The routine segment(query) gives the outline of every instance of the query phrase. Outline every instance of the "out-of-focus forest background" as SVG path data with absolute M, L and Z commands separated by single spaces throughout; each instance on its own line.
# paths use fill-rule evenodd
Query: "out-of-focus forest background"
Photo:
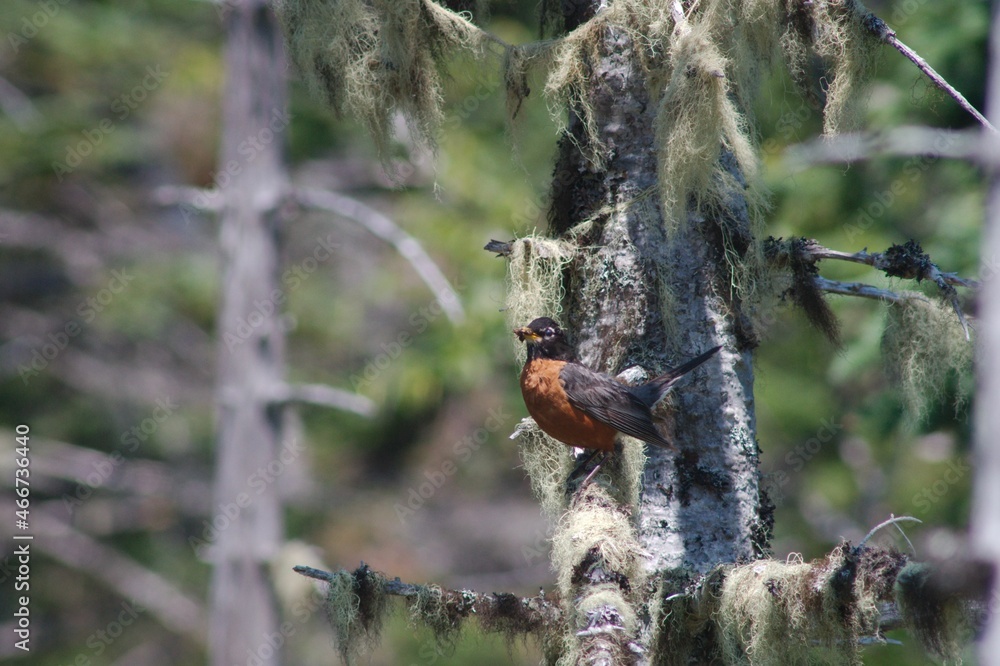
M 217 225 L 212 216 L 164 201 L 173 186 L 213 187 L 226 177 L 217 161 L 223 80 L 221 8 L 207 1 L 9 2 L 0 7 L 0 427 L 11 444 L 16 424 L 30 425 L 33 553 L 31 579 L 32 653 L 13 649 L 13 541 L 1 547 L 0 660 L 38 665 L 199 663 L 205 659 L 208 525 L 226 510 L 212 498 L 214 369 L 220 346 L 214 326 L 220 287 Z M 447 117 L 436 156 L 408 141 L 405 125 L 391 150 L 400 186 L 386 177 L 367 135 L 352 121 L 337 119 L 294 82 L 288 124 L 288 158 L 296 184 L 337 190 L 383 211 L 421 243 L 456 288 L 465 317 L 454 322 L 395 249 L 350 220 L 311 213 L 295 216 L 284 231 L 288 377 L 357 391 L 378 406 L 372 418 L 317 406 L 298 407 L 286 457 L 258 480 L 287 499 L 287 549 L 274 566 L 291 633 L 287 663 L 328 663 L 336 657 L 309 582 L 289 572 L 292 564 L 355 567 L 359 561 L 404 580 L 528 595 L 551 585 L 544 522 L 508 436 L 523 415 L 511 336 L 503 318 L 505 264 L 482 250 L 484 242 L 542 229 L 556 133 L 537 80 L 512 129 L 505 124 L 504 95 L 497 68 L 456 61 L 447 87 Z M 970 376 L 954 377 L 918 419 L 890 382 L 879 353 L 887 308 L 873 301 L 830 297 L 842 323 L 843 349 L 836 350 L 793 309 L 779 311 L 757 355 L 756 405 L 766 484 L 777 507 L 773 553 L 818 557 L 845 538 L 856 542 L 890 514 L 917 516 L 923 524 L 905 526 L 919 559 L 948 558 L 968 522 Z M 983 213 L 983 175 L 966 163 L 925 157 L 890 159 L 792 172 L 783 158 L 787 146 L 817 137 L 822 120 L 783 76 L 774 76 L 756 116 L 767 182 L 773 192 L 767 234 L 814 237 L 827 247 L 851 252 L 916 239 L 943 270 L 975 276 Z M 901 0 L 868 5 L 979 108 L 983 105 L 989 2 Z M 914 124 L 946 128 L 971 127 L 972 121 L 897 53 L 886 48 L 869 98 L 868 127 L 878 130 Z M 429 634 L 409 628 L 401 610 L 368 664 L 536 663 L 537 646 L 507 645 L 471 631 L 443 654 Z M 538 38 L 537 1 L 495 1 L 482 24 L 511 43 Z M 868 648 L 866 664 L 931 663 L 906 635 L 893 633 L 906 644 Z M 0 463 L 4 487 L 0 525 L 14 533 L 13 454 L 8 446 Z M 865 266 L 823 266 L 826 276 L 887 284 Z M 136 585 L 164 600 L 155 611 L 135 602 Z M 897 532 L 886 530 L 877 538 L 909 549 Z

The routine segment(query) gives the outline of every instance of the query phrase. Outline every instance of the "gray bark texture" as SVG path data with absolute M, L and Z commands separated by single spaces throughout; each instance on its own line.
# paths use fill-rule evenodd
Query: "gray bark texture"
M 754 337 L 747 323 L 741 329 L 730 322 L 745 321 L 737 301 L 729 296 L 729 271 L 722 246 L 724 230 L 749 245 L 750 224 L 745 200 L 740 192 L 708 216 L 691 212 L 686 222 L 668 230 L 659 201 L 655 126 L 656 108 L 634 45 L 626 32 L 612 29 L 605 31 L 598 61 L 592 63 L 588 94 L 599 129 L 604 161 L 598 167 L 586 159 L 587 139 L 579 120 L 571 116 L 569 135 L 562 139 L 553 182 L 550 235 L 559 238 L 586 221 L 592 222 L 574 241 L 588 257 L 571 263 L 564 278 L 566 293 L 562 323 L 573 333 L 580 362 L 613 375 L 637 366 L 650 378 L 717 344 L 724 349 L 673 393 L 672 405 L 661 413 L 679 451 L 672 452 L 648 446 L 637 524 L 647 575 L 682 567 L 688 572 L 706 572 L 720 563 L 747 561 L 764 550 L 770 530 L 769 517 L 761 518 L 751 359 Z M 578 606 L 569 616 L 588 614 L 589 622 L 577 621 L 583 663 L 648 663 L 652 628 L 647 624 L 616 648 L 608 645 L 609 627 L 619 626 L 622 609 L 611 602 L 596 611 L 581 600 L 607 584 L 606 563 L 576 562 L 573 570 L 592 568 L 584 584 L 567 592 Z M 660 582 L 654 575 L 646 584 L 632 579 L 650 593 Z M 639 608 L 650 599 L 632 598 Z M 734 163 L 729 170 L 741 180 Z
M 569 278 L 565 320 L 577 337 L 577 350 L 583 363 L 612 374 L 639 365 L 650 377 L 720 343 L 724 350 L 701 371 L 702 382 L 688 382 L 674 391 L 671 428 L 681 455 L 649 447 L 640 517 L 642 545 L 650 552 L 649 571 L 682 566 L 704 572 L 719 563 L 750 559 L 761 544 L 754 539 L 758 524 L 758 480 L 750 346 L 744 331 L 737 331 L 729 320 L 740 317 L 739 304 L 725 299 L 729 280 L 721 245 L 721 225 L 735 226 L 748 239 L 750 231 L 745 202 L 735 194 L 726 221 L 691 213 L 687 224 L 668 232 L 654 193 L 658 180 L 654 130 L 654 111 L 641 67 L 627 35 L 610 31 L 604 43 L 605 56 L 593 67 L 592 98 L 608 157 L 602 169 L 594 169 L 565 138 L 557 167 L 551 230 L 555 236 L 597 215 L 597 223 L 577 245 L 594 247 L 599 261 L 586 263 Z M 663 302 L 664 283 L 673 295 L 668 303 Z
M 262 493 L 248 492 L 250 476 L 277 457 L 282 438 L 281 412 L 272 403 L 275 387 L 281 384 L 284 362 L 284 339 L 274 295 L 279 286 L 279 206 L 287 190 L 282 150 L 286 108 L 283 46 L 275 19 L 264 0 L 242 0 L 227 7 L 225 61 L 227 68 L 220 167 L 232 177 L 227 186 L 220 186 L 225 199 L 221 213 L 222 301 L 218 322 L 217 451 L 214 507 L 237 504 L 240 494 L 253 496 L 249 505 L 240 507 L 239 515 L 216 525 L 217 537 L 210 550 L 213 567 L 211 587 L 210 663 L 219 666 L 245 663 L 251 652 L 270 666 L 281 663 L 276 650 L 259 649 L 281 624 L 267 566 L 283 539 L 283 516 L 274 483 Z M 245 154 L 250 136 L 258 139 L 252 160 Z M 213 519 L 223 515 L 218 507 Z

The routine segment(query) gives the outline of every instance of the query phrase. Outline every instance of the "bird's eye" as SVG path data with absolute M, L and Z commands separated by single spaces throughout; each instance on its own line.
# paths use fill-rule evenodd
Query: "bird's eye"
M 545 329 L 544 333 L 544 337 L 547 338 L 552 338 L 555 334 L 555 332 L 553 328 L 549 327 Z

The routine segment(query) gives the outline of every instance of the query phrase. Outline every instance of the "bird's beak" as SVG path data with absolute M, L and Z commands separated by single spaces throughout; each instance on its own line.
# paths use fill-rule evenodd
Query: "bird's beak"
M 514 335 L 515 334 L 521 342 L 526 342 L 534 343 L 540 340 L 541 336 L 527 327 L 513 328 Z

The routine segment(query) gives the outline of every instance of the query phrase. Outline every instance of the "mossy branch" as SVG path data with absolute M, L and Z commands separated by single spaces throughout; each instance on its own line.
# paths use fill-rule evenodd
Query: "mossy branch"
M 978 289 L 979 281 L 961 277 L 955 273 L 941 271 L 916 241 L 910 240 L 901 245 L 895 244 L 883 252 L 870 252 L 866 249 L 855 253 L 847 253 L 826 248 L 814 240 L 803 238 L 786 240 L 770 237 L 765 243 L 765 256 L 774 267 L 792 269 L 796 293 L 803 291 L 820 291 L 871 298 L 897 303 L 922 296 L 911 292 L 897 293 L 861 283 L 847 283 L 830 280 L 819 276 L 815 266 L 821 260 L 836 260 L 865 264 L 883 272 L 890 277 L 915 280 L 919 283 L 926 279 L 936 283 L 942 297 L 951 306 L 964 330 L 966 341 L 970 339 L 969 327 L 955 287 L 959 286 L 970 289 Z M 825 324 L 819 328 L 826 330 Z
M 988 566 L 975 561 L 935 566 L 909 562 L 905 555 L 892 550 L 842 544 L 825 557 L 808 563 L 792 558 L 786 561 L 765 560 L 736 566 L 723 565 L 694 581 L 664 580 L 655 614 L 657 619 L 654 664 L 686 663 L 689 648 L 723 663 L 762 666 L 795 663 L 812 663 L 821 656 L 824 663 L 845 664 L 859 663 L 859 648 L 865 645 L 888 642 L 883 632 L 901 628 L 908 629 L 933 656 L 953 660 L 980 622 L 992 573 Z
M 508 593 L 481 594 L 470 590 L 446 590 L 434 585 L 422 585 L 402 582 L 399 578 L 390 579 L 362 564 L 353 573 L 342 569 L 330 572 L 306 566 L 294 566 L 294 572 L 327 583 L 327 611 L 342 658 L 347 664 L 364 649 L 378 643 L 383 620 L 389 609 L 387 600 L 390 595 L 410 600 L 410 616 L 414 623 L 428 627 L 440 643 L 449 644 L 454 641 L 465 619 L 475 615 L 483 632 L 502 634 L 508 641 L 531 634 L 541 639 L 544 645 L 548 639 L 559 635 L 563 622 L 563 612 L 557 595 L 546 595 L 541 592 L 535 597 L 520 598 Z

